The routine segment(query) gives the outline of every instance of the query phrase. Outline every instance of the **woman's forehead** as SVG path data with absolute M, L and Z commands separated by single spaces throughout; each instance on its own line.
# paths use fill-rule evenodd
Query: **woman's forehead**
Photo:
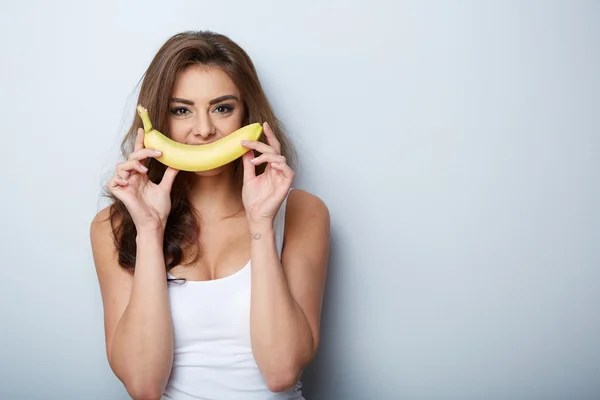
M 229 75 L 220 68 L 215 66 L 210 66 L 194 65 L 182 70 L 178 75 L 173 90 L 172 97 L 177 98 L 184 98 L 201 104 L 207 103 L 216 98 L 226 95 L 235 95 L 239 100 L 240 96 L 239 90 Z

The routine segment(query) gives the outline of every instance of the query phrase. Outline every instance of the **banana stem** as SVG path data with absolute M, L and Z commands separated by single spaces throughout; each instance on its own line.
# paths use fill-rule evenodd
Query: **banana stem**
M 140 105 L 138 105 L 137 108 L 138 115 L 141 117 L 145 133 L 147 133 L 152 130 L 152 124 L 150 119 L 148 113 L 147 109 Z

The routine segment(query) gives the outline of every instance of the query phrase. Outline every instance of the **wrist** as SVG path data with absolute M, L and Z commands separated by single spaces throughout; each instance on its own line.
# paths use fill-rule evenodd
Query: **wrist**
M 248 221 L 248 225 L 250 229 L 251 232 L 263 232 L 267 233 L 274 230 L 274 220 L 253 221 L 249 219 Z
M 253 223 L 255 224 L 249 225 L 250 235 L 252 242 L 263 242 L 270 238 L 274 239 L 275 235 L 275 232 L 273 224 L 259 224 Z

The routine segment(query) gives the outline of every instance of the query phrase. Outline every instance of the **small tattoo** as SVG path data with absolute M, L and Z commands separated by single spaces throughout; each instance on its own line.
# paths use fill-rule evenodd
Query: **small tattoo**
M 257 240 L 259 240 L 261 238 L 261 234 L 259 233 L 250 233 L 252 238 L 252 239 Z

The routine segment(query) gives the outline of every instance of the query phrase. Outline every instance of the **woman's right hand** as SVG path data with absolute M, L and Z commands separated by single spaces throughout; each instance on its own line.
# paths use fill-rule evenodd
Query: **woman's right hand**
M 170 193 L 175 177 L 179 171 L 168 166 L 159 185 L 155 184 L 146 175 L 147 170 L 143 162 L 148 158 L 160 157 L 161 153 L 149 148 L 144 148 L 144 129 L 139 128 L 137 134 L 134 150 L 129 156 L 127 161 L 117 164 L 116 173 L 107 184 L 108 190 L 117 198 L 122 201 L 128 210 L 138 231 L 145 229 L 165 228 L 167 219 L 171 209 Z

